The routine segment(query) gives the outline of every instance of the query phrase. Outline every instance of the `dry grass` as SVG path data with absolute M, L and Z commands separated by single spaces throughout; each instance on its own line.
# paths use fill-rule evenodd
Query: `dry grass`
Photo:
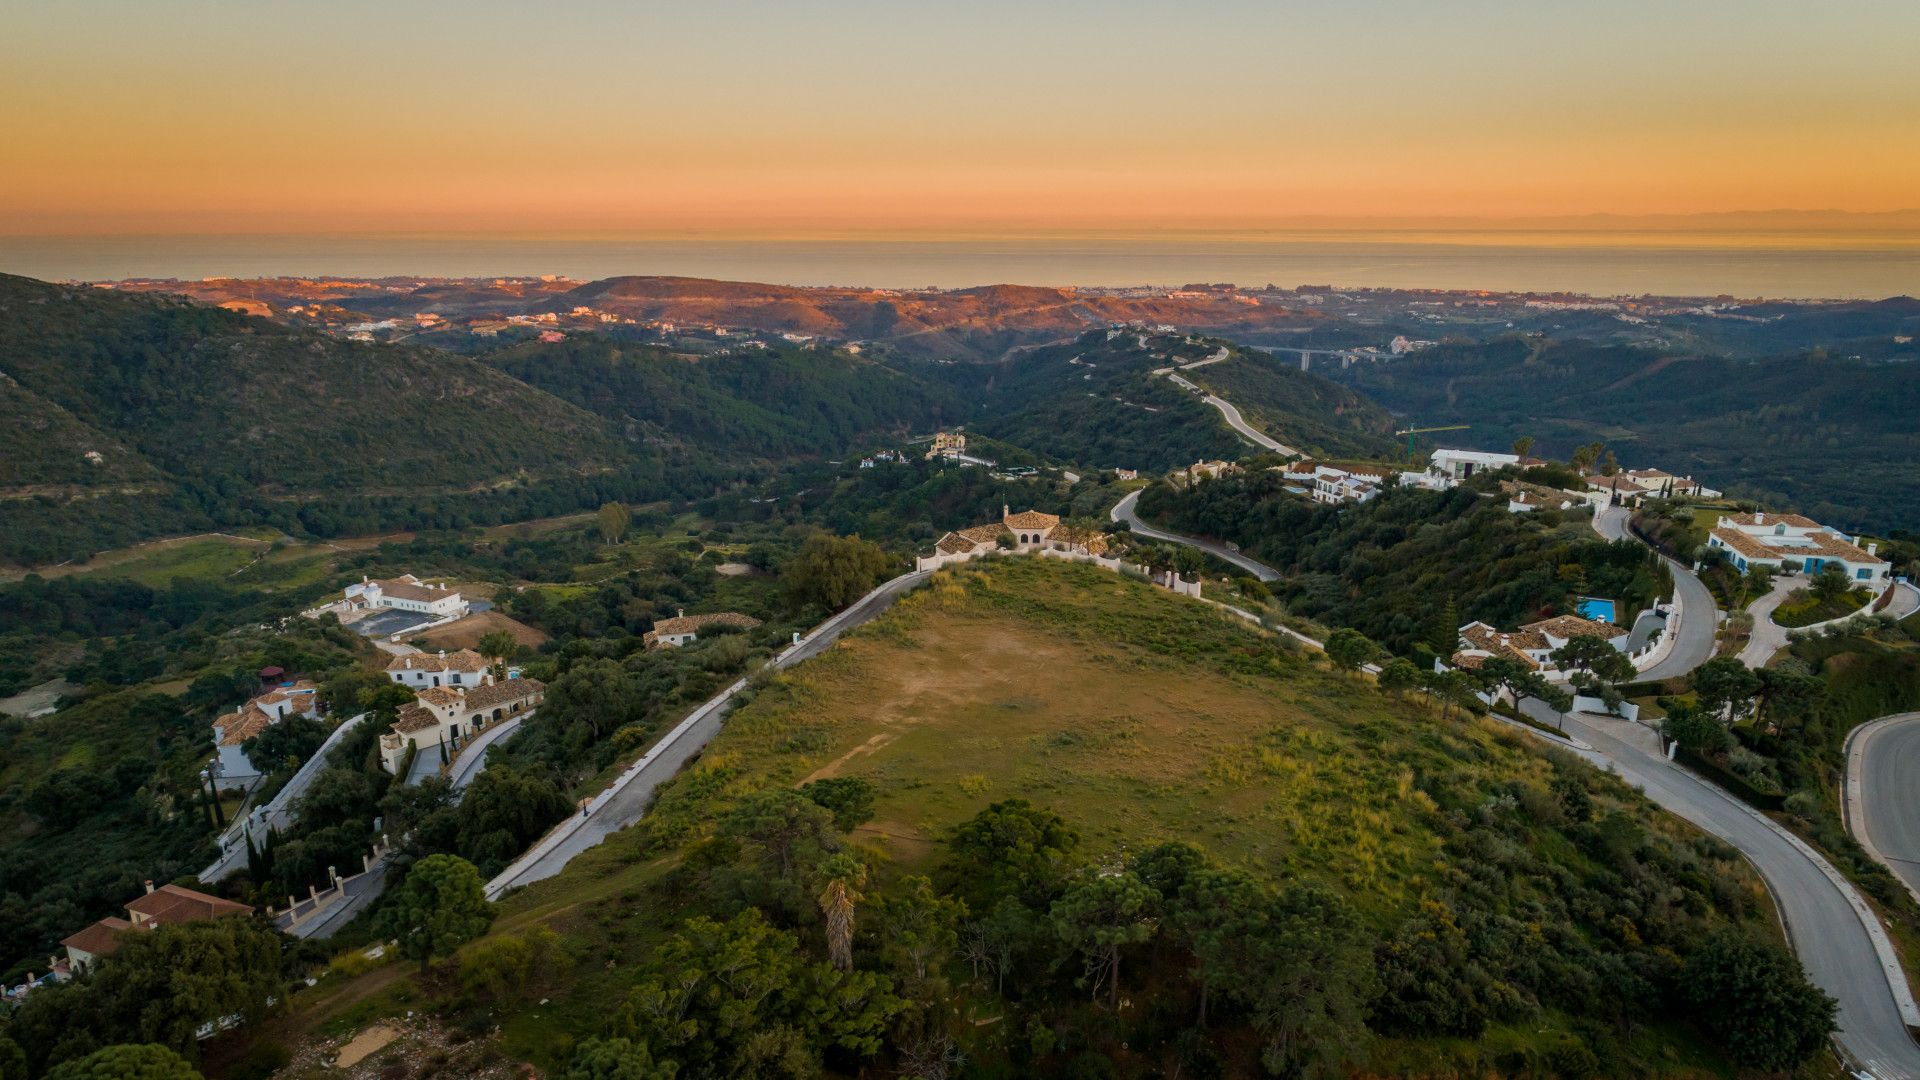
M 482 636 L 494 630 L 502 630 L 512 635 L 520 645 L 536 648 L 548 639 L 547 635 L 496 610 L 490 610 L 473 614 L 415 636 L 431 649 L 447 649 L 474 648 Z

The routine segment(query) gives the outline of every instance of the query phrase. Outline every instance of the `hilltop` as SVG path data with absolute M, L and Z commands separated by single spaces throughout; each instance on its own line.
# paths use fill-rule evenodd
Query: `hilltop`
M 493 937 L 471 948 L 460 968 L 558 931 L 557 956 L 577 957 L 536 987 L 495 997 L 507 1052 L 556 1069 L 580 1043 L 612 1053 L 596 1036 L 629 1038 L 693 1075 L 725 1075 L 755 1054 L 756 1041 L 713 1014 L 731 991 L 702 992 L 685 1028 L 658 1026 L 658 988 L 711 949 L 752 941 L 756 965 L 792 964 L 796 990 L 761 999 L 754 1015 L 782 1032 L 784 1052 L 829 1062 L 835 1074 L 900 1066 L 937 1033 L 986 1073 L 1146 1076 L 1182 1068 L 1247 1075 L 1263 1053 L 1295 1070 L 1361 1068 L 1367 1075 L 1478 1075 L 1527 1069 L 1623 1076 L 1725 1074 L 1675 995 L 1684 960 L 1720 932 L 1769 938 L 1769 909 L 1757 881 L 1731 851 L 1662 814 L 1618 781 L 1491 720 L 1450 717 L 1386 695 L 1213 608 L 1090 567 L 1007 559 L 948 573 L 824 655 L 760 684 L 691 769 L 663 787 L 649 816 L 551 878 L 509 898 Z M 850 972 L 823 1001 L 809 996 L 826 930 L 814 898 L 822 874 L 852 875 L 848 855 L 861 861 Z M 1232 954 L 1278 949 L 1250 969 L 1217 967 L 1209 1011 L 1194 966 L 1221 944 Z M 1073 910 L 1128 930 L 1114 951 L 1073 947 Z M 1280 906 L 1211 945 L 1206 928 L 1237 917 L 1234 898 Z M 1196 922 L 1179 913 L 1192 903 L 1222 905 Z M 1121 908 L 1077 909 L 1096 894 Z M 1298 965 L 1302 980 L 1269 979 Z

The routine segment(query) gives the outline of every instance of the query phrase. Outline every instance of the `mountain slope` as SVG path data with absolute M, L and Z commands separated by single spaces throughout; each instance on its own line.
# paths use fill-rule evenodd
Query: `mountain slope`
M 559 475 L 603 468 L 622 452 L 595 417 L 477 363 L 431 349 L 374 347 L 344 342 L 203 306 L 0 278 L 0 370 L 83 423 L 130 446 L 166 474 L 235 480 L 272 495 L 357 489 L 467 488 L 524 476 Z M 25 480 L 10 463 L 0 475 L 0 486 Z
M 1366 396 L 1313 373 L 1305 372 L 1267 352 L 1237 348 L 1227 360 L 1186 371 L 1185 378 L 1234 404 L 1251 424 L 1311 454 L 1335 457 L 1380 457 L 1390 455 L 1396 448 L 1392 435 L 1396 425 L 1391 414 Z

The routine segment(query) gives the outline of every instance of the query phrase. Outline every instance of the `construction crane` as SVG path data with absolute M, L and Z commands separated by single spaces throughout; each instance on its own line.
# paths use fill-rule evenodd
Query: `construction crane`
M 1471 425 L 1457 425 L 1415 428 L 1411 428 L 1395 432 L 1395 435 L 1407 435 L 1407 454 L 1409 461 L 1413 460 L 1413 436 L 1419 434 L 1460 430 L 1467 430 Z

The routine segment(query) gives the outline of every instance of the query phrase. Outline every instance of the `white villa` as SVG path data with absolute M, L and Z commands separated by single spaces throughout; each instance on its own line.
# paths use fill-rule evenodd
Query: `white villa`
M 221 782 L 247 783 L 258 778 L 260 773 L 245 756 L 243 744 L 291 714 L 315 719 L 321 716 L 315 683 L 301 680 L 283 684 L 250 700 L 234 712 L 218 717 L 212 722 L 213 738 L 217 756 L 214 766 L 214 778 L 217 786 Z
M 459 592 L 446 588 L 444 584 L 430 585 L 410 574 L 392 579 L 371 580 L 364 577 L 361 583 L 347 586 L 343 600 L 336 603 L 336 608 L 343 614 L 354 611 L 397 610 L 419 613 L 438 619 L 467 615 L 469 606 Z
M 1678 476 L 1656 468 L 1625 471 L 1616 475 L 1624 478 L 1641 490 L 1664 497 L 1679 495 L 1706 498 L 1718 498 L 1722 492 L 1704 486 L 1690 476 Z
M 490 661 L 471 649 L 462 649 L 451 653 L 441 650 L 436 654 L 418 652 L 395 657 L 385 669 L 391 681 L 417 690 L 445 686 L 457 688 L 477 686 L 491 680 Z
M 1880 592 L 1892 583 L 1891 562 L 1877 555 L 1877 544 L 1869 543 L 1863 550 L 1851 537 L 1799 515 L 1758 512 L 1750 514 L 1723 514 L 1709 534 L 1707 546 L 1724 552 L 1735 567 L 1743 571 L 1756 564 L 1786 572 L 1790 563 L 1811 578 L 1829 565 L 1837 565 L 1852 585 Z
M 646 649 L 683 646 L 696 641 L 701 630 L 707 627 L 721 627 L 746 630 L 761 626 L 761 621 L 737 612 L 721 612 L 689 616 L 680 608 L 676 617 L 657 621 L 643 636 L 643 644 Z
M 1477 669 L 1487 658 L 1498 657 L 1517 660 L 1536 671 L 1558 671 L 1550 655 L 1576 637 L 1597 637 L 1605 640 L 1616 649 L 1624 652 L 1629 638 L 1628 631 L 1614 625 L 1573 615 L 1560 615 L 1524 625 L 1512 632 L 1503 632 L 1483 622 L 1473 621 L 1459 628 L 1459 648 L 1450 659 L 1453 667 L 1466 670 Z
M 1315 501 L 1327 504 L 1364 503 L 1376 497 L 1392 478 L 1398 477 L 1398 470 L 1386 467 L 1317 465 L 1314 469 L 1310 491 Z
M 433 686 L 419 692 L 414 703 L 401 708 L 389 731 L 380 737 L 381 760 L 388 772 L 399 775 L 410 751 L 436 751 L 443 743 L 453 753 L 469 738 L 497 722 L 529 711 L 543 700 L 545 687 L 539 680 L 518 678 L 497 681 L 483 665 L 480 682 L 467 687 Z
M 1057 516 L 1032 510 L 1015 513 L 1003 504 L 1002 520 L 947 533 L 936 542 L 934 553 L 916 558 L 916 570 L 923 572 L 997 552 L 1038 555 L 1092 563 L 1108 570 L 1137 572 L 1172 591 L 1194 597 L 1201 596 L 1201 582 L 1183 580 L 1178 572 L 1169 570 L 1164 572 L 1122 562 L 1113 552 L 1107 533 L 1064 525 Z
M 1519 455 L 1442 448 L 1434 451 L 1431 456 L 1428 471 L 1442 477 L 1451 486 L 1478 473 L 1520 464 L 1522 460 Z

